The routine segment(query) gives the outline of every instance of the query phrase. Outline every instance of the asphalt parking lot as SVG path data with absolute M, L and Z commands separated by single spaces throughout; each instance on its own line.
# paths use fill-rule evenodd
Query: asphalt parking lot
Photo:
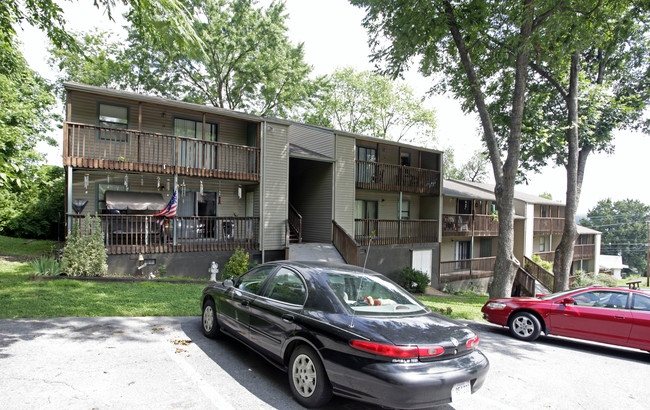
M 235 341 L 227 338 L 215 341 L 202 337 L 199 317 L 147 317 L 141 318 L 94 318 L 0 319 L 0 409 L 7 409 L 145 409 L 295 409 L 302 408 L 291 398 L 286 375 Z M 650 353 L 554 337 L 543 337 L 530 344 L 508 337 L 507 330 L 490 324 L 467 322 L 481 337 L 480 348 L 491 361 L 491 369 L 483 388 L 464 401 L 439 407 L 445 409 L 648 409 L 650 392 Z M 375 407 L 336 397 L 326 409 L 371 409 Z

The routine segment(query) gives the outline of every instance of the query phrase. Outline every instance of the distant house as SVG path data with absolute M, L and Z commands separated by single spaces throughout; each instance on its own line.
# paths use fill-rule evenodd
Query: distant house
M 599 255 L 599 262 L 600 272 L 605 273 L 611 274 L 613 278 L 618 279 L 622 279 L 621 271 L 630 267 L 627 265 L 623 264 L 621 255 Z

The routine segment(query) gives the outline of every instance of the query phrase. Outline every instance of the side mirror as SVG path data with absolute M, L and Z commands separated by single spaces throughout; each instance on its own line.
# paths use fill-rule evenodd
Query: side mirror
M 233 287 L 234 283 L 231 279 L 227 279 L 223 281 L 223 286 L 227 288 Z
M 569 297 L 562 299 L 560 303 L 564 305 L 573 305 L 575 303 L 573 298 Z

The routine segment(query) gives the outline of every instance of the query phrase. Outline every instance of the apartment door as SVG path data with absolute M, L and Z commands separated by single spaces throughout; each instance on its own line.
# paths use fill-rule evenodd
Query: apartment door
M 357 181 L 360 182 L 367 183 L 376 182 L 377 178 L 376 172 L 377 172 L 376 166 L 377 158 L 377 148 L 372 148 L 359 146 L 357 149 L 357 161 L 363 161 L 357 164 Z
M 372 233 L 375 236 L 379 235 L 377 223 L 378 215 L 378 201 L 374 200 L 355 200 L 355 219 L 357 219 L 355 233 L 355 235 L 364 237 L 365 238 L 369 238 Z

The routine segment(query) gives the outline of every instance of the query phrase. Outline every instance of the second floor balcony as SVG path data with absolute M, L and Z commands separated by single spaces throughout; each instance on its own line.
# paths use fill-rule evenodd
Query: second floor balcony
M 385 245 L 416 243 L 427 243 L 438 242 L 438 220 L 407 220 L 403 219 L 399 220 L 371 219 L 355 219 L 355 239 L 358 244 L 365 246 L 369 244 L 372 237 L 372 244 Z
M 442 232 L 443 236 L 463 236 L 467 237 L 476 236 L 480 236 L 484 237 L 491 236 L 498 236 L 499 231 L 498 226 L 498 220 L 491 215 L 467 214 L 443 214 L 443 221 Z
M 64 127 L 63 150 L 63 163 L 69 166 L 94 169 L 119 170 L 135 172 L 149 172 L 259 182 L 260 170 L 260 152 L 259 148 L 153 133 L 131 130 L 110 128 L 84 124 L 65 122 Z
M 366 161 L 356 160 L 356 187 L 362 189 L 367 189 L 394 192 L 404 192 L 433 195 L 439 195 L 440 191 L 440 172 L 433 170 L 421 168 Z
M 534 235 L 562 234 L 564 227 L 564 223 L 565 219 L 557 217 L 534 217 Z

